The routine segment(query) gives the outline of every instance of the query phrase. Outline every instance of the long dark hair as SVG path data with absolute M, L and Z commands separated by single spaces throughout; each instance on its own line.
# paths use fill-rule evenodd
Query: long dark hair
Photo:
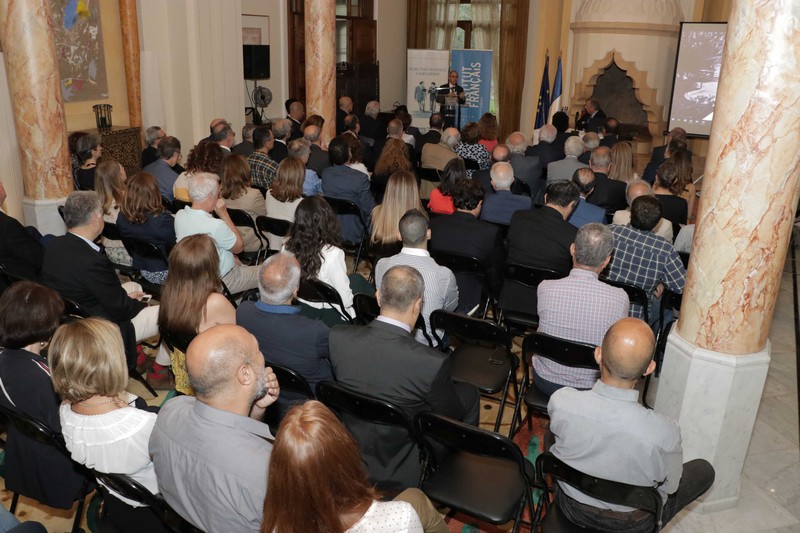
M 322 263 L 322 249 L 328 245 L 336 247 L 341 247 L 340 225 L 330 205 L 322 198 L 318 196 L 313 196 L 304 199 L 299 203 L 295 213 L 295 220 L 292 225 L 286 245 L 286 249 L 295 255 L 301 266 L 302 275 L 304 279 L 317 277 Z

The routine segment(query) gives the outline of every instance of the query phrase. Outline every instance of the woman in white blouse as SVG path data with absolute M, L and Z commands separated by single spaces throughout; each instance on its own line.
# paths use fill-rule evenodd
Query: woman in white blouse
M 101 472 L 128 475 L 154 494 L 158 492 L 157 480 L 148 449 L 149 438 L 156 420 L 156 414 L 132 406 L 137 397 L 125 392 L 128 380 L 128 373 L 123 342 L 117 325 L 100 318 L 91 318 L 60 326 L 54 335 L 49 350 L 49 361 L 54 388 L 63 401 L 59 413 L 65 444 L 75 461 Z M 120 496 L 107 499 L 108 516 L 113 526 L 120 532 L 153 531 L 169 531 L 151 509 Z

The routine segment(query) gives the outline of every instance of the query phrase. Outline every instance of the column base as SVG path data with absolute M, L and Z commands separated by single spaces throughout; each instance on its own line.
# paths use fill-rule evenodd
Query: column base
M 757 353 L 735 356 L 698 348 L 684 339 L 673 329 L 668 338 L 664 361 L 654 407 L 655 411 L 677 420 L 680 425 L 683 443 L 684 462 L 697 458 L 704 458 L 714 466 L 716 474 L 714 486 L 689 509 L 701 513 L 714 512 L 737 506 L 741 474 L 755 421 L 770 361 L 770 346 Z
M 22 202 L 23 213 L 26 224 L 37 228 L 42 235 L 52 234 L 53 235 L 62 235 L 66 233 L 66 226 L 58 211 L 58 207 L 64 205 L 66 198 L 56 199 L 33 200 L 25 197 Z

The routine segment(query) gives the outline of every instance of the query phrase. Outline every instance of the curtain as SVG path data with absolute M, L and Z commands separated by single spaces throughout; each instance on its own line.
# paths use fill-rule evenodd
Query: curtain
M 407 49 L 423 49 L 427 48 L 428 35 L 429 31 L 428 26 L 428 0 L 408 0 L 407 9 Z
M 489 50 L 493 52 L 490 107 L 495 113 L 499 113 L 500 107 L 498 100 L 499 66 L 500 60 L 500 38 L 501 12 L 502 2 L 497 0 L 472 0 L 472 34 L 471 43 L 473 49 Z
M 454 33 L 457 26 L 458 13 L 460 2 L 459 0 L 429 0 L 428 19 L 428 34 L 427 49 L 447 50 L 452 49 Z
M 520 124 L 521 98 L 523 89 L 525 68 L 529 9 L 529 0 L 502 0 L 502 8 L 500 24 L 498 99 L 501 105 L 498 111 L 498 119 L 500 134 L 499 138 L 502 142 L 507 135 L 519 129 Z

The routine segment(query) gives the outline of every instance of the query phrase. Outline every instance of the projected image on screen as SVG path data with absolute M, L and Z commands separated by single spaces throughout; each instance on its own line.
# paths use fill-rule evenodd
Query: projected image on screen
M 721 23 L 683 23 L 681 29 L 670 112 L 669 129 L 683 127 L 689 135 L 702 136 L 709 136 L 712 123 L 727 24 Z

